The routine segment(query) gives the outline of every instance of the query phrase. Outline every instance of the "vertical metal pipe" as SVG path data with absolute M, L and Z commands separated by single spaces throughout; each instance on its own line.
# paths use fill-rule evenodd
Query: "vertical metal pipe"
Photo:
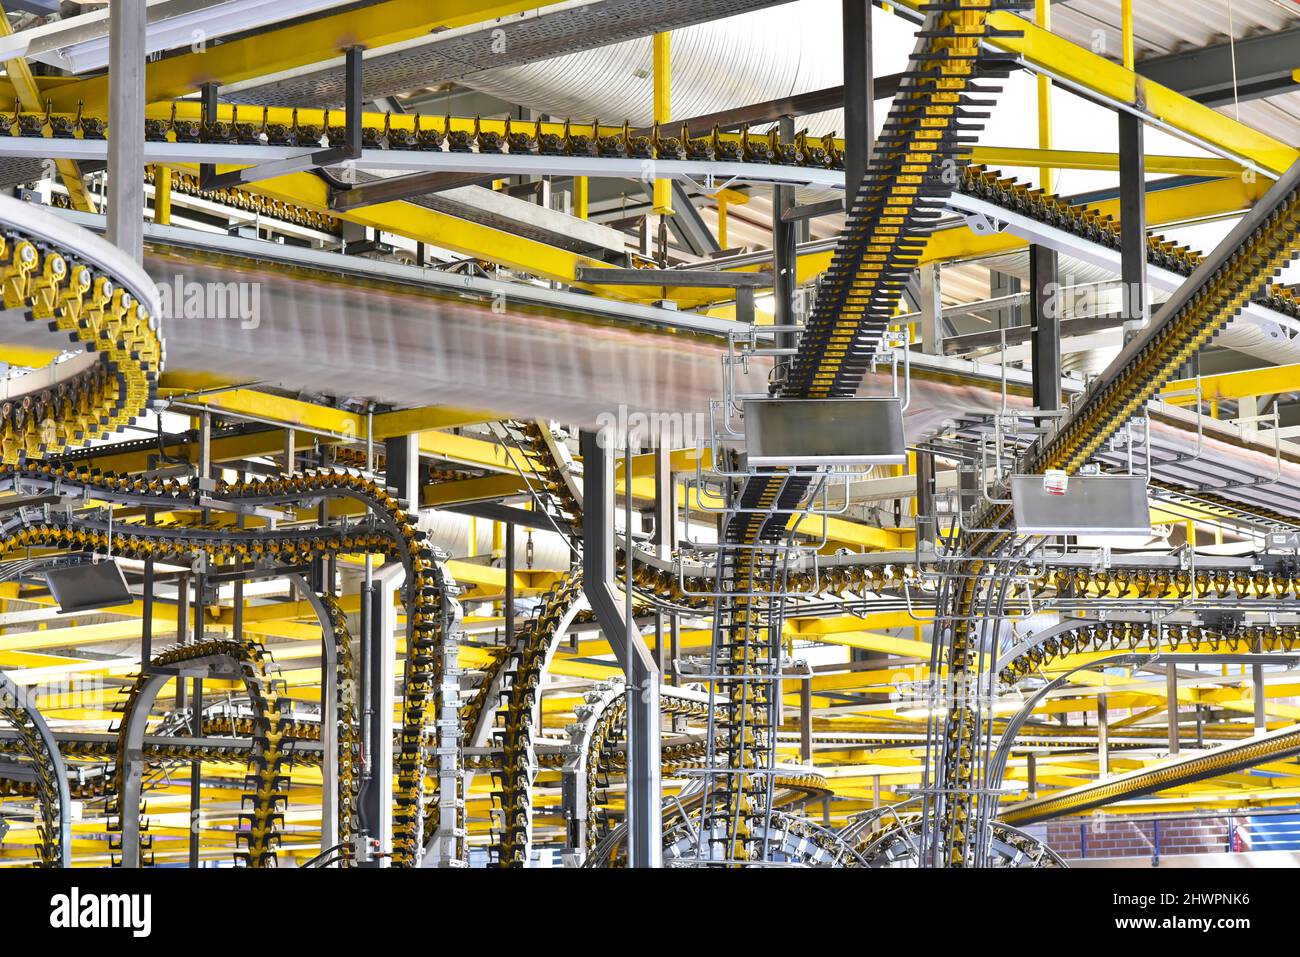
M 796 195 L 794 187 L 776 185 L 773 189 L 772 234 L 774 262 L 773 290 L 774 304 L 774 321 L 777 326 L 788 326 L 796 323 L 795 300 L 797 285 L 797 223 L 786 221 L 784 215 L 796 206 Z M 775 336 L 775 345 L 782 349 L 794 348 L 798 337 L 792 332 L 778 332 Z M 782 141 L 792 140 L 795 134 L 793 117 L 781 117 L 779 126 Z M 790 356 L 781 356 L 776 361 L 778 367 L 788 367 L 791 361 Z M 783 378 L 782 373 L 777 373 L 777 382 Z
M 397 614 L 395 596 L 406 576 L 401 563 L 388 563 L 376 572 L 370 587 L 371 596 L 369 685 L 370 713 L 366 721 L 370 743 L 368 755 L 369 778 L 363 787 L 360 805 L 363 833 L 377 843 L 380 855 L 388 855 L 392 846 L 393 747 L 392 728 L 395 701 L 395 675 Z M 387 857 L 380 857 L 368 865 L 372 867 L 387 867 Z
M 201 491 L 210 491 L 215 488 L 211 473 L 211 413 L 205 410 L 199 415 L 198 484 Z
M 359 148 L 362 141 L 363 111 L 365 105 L 363 91 L 363 47 L 359 45 L 351 45 L 345 49 L 345 132 L 347 148 Z
M 1098 710 L 1097 714 L 1098 728 L 1098 748 L 1099 776 L 1104 777 L 1109 776 L 1110 772 L 1108 707 L 1107 697 L 1105 693 L 1099 693 L 1098 698 Z
M 1177 755 L 1179 751 L 1178 700 L 1177 693 L 1178 679 L 1176 667 L 1169 663 L 1166 667 L 1166 684 L 1168 728 L 1168 746 L 1170 755 Z
M 873 106 L 874 102 L 872 4 L 867 0 L 843 0 L 843 39 L 845 138 L 845 206 L 850 210 L 871 162 L 874 136 Z
M 1129 338 L 1146 325 L 1148 307 L 1146 286 L 1147 258 L 1144 152 L 1144 124 L 1141 118 L 1127 112 L 1120 112 L 1118 116 L 1119 132 L 1121 263 L 1122 294 L 1121 315 L 1125 320 L 1125 338 Z
M 145 115 L 146 0 L 116 0 L 111 5 L 109 21 L 109 150 L 108 157 L 109 203 L 107 213 L 107 234 L 110 241 L 137 262 L 143 262 L 144 171 Z
M 808 765 L 813 764 L 812 729 L 812 687 L 811 676 L 800 682 L 800 748 L 801 762 Z
M 1032 800 L 1037 797 L 1037 782 L 1036 753 L 1031 751 L 1027 755 L 1027 790 L 1028 798 Z
M 672 464 L 672 449 L 663 443 L 655 451 L 655 513 L 653 542 L 660 558 L 670 559 L 677 544 L 677 507 Z M 655 612 L 656 635 L 655 660 L 661 674 L 668 680 L 675 654 L 675 647 L 679 621 L 675 613 Z
M 147 669 L 152 659 L 152 643 L 155 571 L 153 557 L 147 557 L 144 561 L 142 595 L 141 650 L 141 665 L 143 669 Z
M 916 470 L 916 515 L 915 520 L 917 543 L 933 544 L 936 537 L 935 496 L 935 471 L 933 454 L 925 451 L 918 451 L 915 458 Z
M 504 560 L 505 564 L 504 634 L 506 648 L 512 647 L 514 641 L 515 601 L 516 597 L 515 582 L 516 562 L 515 527 L 514 523 L 507 523 Z
M 1266 715 L 1265 710 L 1266 698 L 1263 668 L 1262 664 L 1253 664 L 1252 669 L 1252 678 L 1254 709 L 1254 726 L 1256 733 L 1263 733 L 1266 729 Z
M 661 781 L 659 709 L 660 674 L 633 621 L 626 614 L 625 605 L 616 599 L 614 553 L 614 450 L 611 443 L 602 443 L 595 433 L 583 431 L 579 437 L 583 462 L 583 590 L 628 680 L 628 720 L 627 743 L 628 857 L 630 867 L 660 867 L 662 859 Z
M 201 840 L 201 791 L 202 761 L 192 761 L 190 769 L 190 829 L 188 855 L 189 868 L 197 868 L 200 862 Z M 194 640 L 197 645 L 204 640 L 205 626 L 205 574 L 197 573 L 194 578 L 193 627 Z M 192 682 L 191 721 L 191 732 L 195 738 L 202 737 L 203 684 L 201 678 L 195 677 Z M 178 684 L 183 682 L 183 678 L 177 677 Z
M 177 580 L 177 614 L 176 621 L 177 643 L 182 645 L 189 644 L 189 577 L 188 573 L 182 573 Z M 178 678 L 175 682 L 175 704 L 178 709 L 184 706 L 186 693 L 184 681 Z
M 1057 288 L 1058 256 L 1055 250 L 1040 244 L 1030 246 L 1030 309 L 1033 331 L 1031 335 L 1033 399 L 1036 407 L 1043 411 L 1057 411 L 1061 409 L 1061 350 L 1059 292 Z

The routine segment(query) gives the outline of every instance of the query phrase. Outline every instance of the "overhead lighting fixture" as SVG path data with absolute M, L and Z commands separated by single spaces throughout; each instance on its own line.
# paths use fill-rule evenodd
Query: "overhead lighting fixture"
M 836 467 L 856 465 L 901 465 L 907 462 L 901 399 L 890 398 L 821 399 L 762 399 L 745 401 L 744 408 L 747 461 L 749 465 L 774 467 L 807 465 Z
M 189 47 L 197 53 L 213 39 L 249 31 L 345 5 L 349 0 L 229 0 L 149 23 L 146 29 L 146 55 Z M 109 40 L 106 34 L 33 55 L 30 57 L 77 74 L 106 68 L 109 61 Z

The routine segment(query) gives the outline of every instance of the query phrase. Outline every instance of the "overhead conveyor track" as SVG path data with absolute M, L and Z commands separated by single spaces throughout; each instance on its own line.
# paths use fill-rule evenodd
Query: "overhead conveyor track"
M 531 866 L 555 852 L 567 866 L 1060 867 L 1063 858 L 1018 826 L 1207 781 L 1233 801 L 1231 773 L 1259 765 L 1293 780 L 1289 698 L 1300 650 L 1299 453 L 1280 409 L 1266 430 L 1251 405 L 1291 394 L 1287 369 L 1219 394 L 1209 422 L 1196 359 L 1205 346 L 1300 330 L 1296 288 L 1275 282 L 1300 235 L 1300 163 L 1284 144 L 1169 92 L 1014 15 L 1026 0 L 902 0 L 887 7 L 920 27 L 866 176 L 845 186 L 846 141 L 780 125 L 709 129 L 668 109 L 673 63 L 655 39 L 656 125 L 571 119 L 409 81 L 474 72 L 772 5 L 771 0 L 580 0 L 544 6 L 380 0 L 162 57 L 146 66 L 145 181 L 156 197 L 143 270 L 91 235 L 96 216 L 0 200 L 0 294 L 9 313 L 8 360 L 31 370 L 0 384 L 0 692 L 0 740 L 0 793 L 20 840 L 0 847 L 0 862 L 168 864 L 230 857 L 249 867 Z M 1053 368 L 1067 411 L 1031 409 L 1044 378 L 1002 347 L 1001 365 L 912 349 L 902 295 L 943 319 L 937 264 L 961 282 L 995 282 L 1022 242 L 1048 246 L 1103 273 L 1145 257 L 1149 289 L 1172 296 L 1103 374 L 1085 385 Z M 1132 155 L 979 149 L 1000 76 L 1026 68 L 1210 149 L 1211 159 L 1146 156 L 1147 173 L 1190 173 L 1188 182 L 1148 192 L 1161 228 L 1246 212 L 1227 242 L 1207 256 L 1151 234 L 1144 250 L 1123 249 L 1113 204 L 1079 205 L 1005 177 L 990 165 L 1133 169 Z M 816 509 L 830 465 L 751 466 L 734 428 L 743 399 L 832 401 L 890 388 L 906 402 L 908 467 L 846 475 L 844 513 Z M 1006 483 L 1010 473 L 1143 471 L 1152 533 L 1123 544 L 1017 533 Z M 34 78 L 46 100 L 0 115 L 0 183 L 29 175 L 31 156 L 90 165 L 110 156 L 109 80 L 99 76 Z M 576 217 L 592 213 L 587 179 L 673 181 L 675 202 L 718 202 L 719 240 L 700 216 L 682 262 L 640 193 L 613 228 L 566 218 L 553 194 L 572 178 Z M 708 386 L 720 358 L 728 370 L 725 425 L 698 451 L 668 423 L 618 469 L 594 467 L 593 418 L 719 409 Z M 252 330 L 174 317 L 153 281 L 254 284 L 266 297 Z M 61 617 L 50 566 L 83 562 L 122 570 L 126 599 Z M 434 189 L 491 180 L 504 207 L 535 185 L 540 218 L 517 231 L 497 211 L 469 222 Z M 599 576 L 625 597 L 626 634 L 583 579 L 585 543 L 606 535 Z M 212 189 L 212 174 L 336 161 L 348 143 L 348 164 Z M 1179 704 L 1196 709 L 1198 753 L 1111 776 L 1178 744 Z M 752 251 L 768 188 L 778 190 L 771 251 L 730 254 L 725 218 Z M 421 113 L 388 98 L 369 111 L 333 107 L 345 54 L 351 104 L 404 92 Z M 105 680 L 81 702 L 50 685 L 57 669 Z M 655 629 L 646 686 L 619 649 Z M 776 327 L 751 328 L 755 290 L 776 295 Z M 797 246 L 792 230 L 824 227 L 843 212 L 840 237 Z M 1174 377 L 1197 387 L 1150 409 Z M 112 441 L 148 413 L 149 439 Z M 126 698 L 108 734 L 114 688 Z M 81 201 L 40 187 L 53 206 Z
M 1295 237 L 1300 224 L 1300 162 L 1281 179 L 1211 255 L 1199 264 L 1182 288 L 1154 316 L 1148 328 L 1134 338 L 1072 411 L 1026 454 L 1020 470 L 1039 474 L 1051 468 L 1073 474 L 1121 427 L 1203 346 L 1208 343 L 1272 276 L 1298 254 Z M 982 654 L 974 617 L 980 613 L 981 592 L 994 586 L 984 577 L 1003 573 L 1003 559 L 1015 536 L 1008 526 L 1010 513 L 1004 505 L 988 505 L 976 516 L 962 546 L 971 559 L 953 568 L 958 577 L 950 608 L 944 611 L 946 643 L 943 653 L 957 697 L 945 720 L 936 803 L 943 817 L 931 848 L 943 862 L 960 867 L 974 862 L 975 850 L 970 831 L 980 826 L 975 794 L 981 780 L 977 755 L 982 752 L 982 719 L 977 704 L 966 695 L 969 680 L 979 681 Z
M 787 379 L 776 384 L 778 395 L 811 398 L 852 395 L 881 347 L 881 341 L 907 277 L 921 253 L 920 231 L 939 216 L 937 207 L 956 180 L 945 172 L 945 163 L 957 170 L 975 126 L 964 124 L 972 107 L 983 106 L 978 77 L 999 74 L 997 60 L 982 53 L 990 8 L 1021 8 L 1021 3 L 971 2 L 931 3 L 907 72 L 887 119 L 874 162 L 849 207 L 849 217 L 829 273 L 803 331 Z M 776 707 L 762 678 L 775 644 L 768 632 L 771 609 L 758 595 L 778 573 L 759 549 L 774 545 L 809 487 L 810 477 L 778 474 L 747 479 L 736 496 L 742 510 L 728 521 L 718 562 L 718 600 L 714 612 L 715 656 L 724 675 L 716 686 L 728 702 L 727 719 L 719 725 L 712 743 L 720 756 L 717 804 L 701 817 L 701 829 L 726 836 L 721 846 L 705 849 L 705 858 L 741 865 L 766 846 L 749 838 L 768 814 L 769 781 L 763 771 L 771 767 L 770 735 Z

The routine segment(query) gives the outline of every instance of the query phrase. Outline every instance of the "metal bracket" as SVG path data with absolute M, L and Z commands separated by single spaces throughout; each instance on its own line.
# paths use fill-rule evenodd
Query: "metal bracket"
M 978 236 L 996 235 L 1006 229 L 1007 223 L 996 220 L 981 212 L 965 213 L 964 218 L 967 227 Z
M 200 168 L 200 190 L 205 191 L 239 186 L 275 177 L 312 170 L 360 158 L 362 153 L 363 104 L 362 100 L 363 46 L 353 45 L 345 50 L 346 90 L 345 125 L 346 141 L 343 146 L 326 148 L 219 174 L 214 164 L 202 164 Z M 217 84 L 209 83 L 202 87 L 203 122 L 210 129 L 217 121 Z M 323 132 L 328 136 L 328 127 Z

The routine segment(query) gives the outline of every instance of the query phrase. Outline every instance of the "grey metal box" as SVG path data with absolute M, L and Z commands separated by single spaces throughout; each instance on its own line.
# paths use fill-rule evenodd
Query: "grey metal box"
M 901 402 L 898 398 L 749 400 L 745 402 L 745 432 L 748 464 L 756 466 L 826 465 L 831 466 L 905 464 L 907 459 Z
M 1065 495 L 1054 495 L 1044 491 L 1042 475 L 1015 475 L 1011 480 L 1014 515 L 1017 531 L 1029 534 L 1117 534 L 1148 535 L 1152 532 L 1145 476 L 1075 475 L 1070 477 Z
M 77 612 L 129 603 L 132 599 L 122 572 L 116 562 L 108 560 L 95 563 L 86 563 L 48 570 L 45 574 L 50 591 L 63 613 Z

